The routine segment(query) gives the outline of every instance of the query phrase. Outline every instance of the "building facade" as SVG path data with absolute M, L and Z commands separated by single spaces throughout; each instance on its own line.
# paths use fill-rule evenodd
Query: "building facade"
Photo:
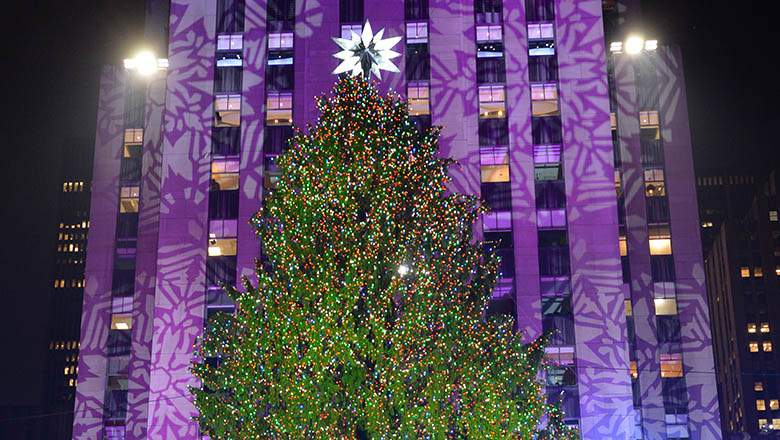
M 776 352 L 780 340 L 775 336 L 780 325 L 780 319 L 774 311 L 780 310 L 780 222 L 778 218 L 780 203 L 777 193 L 780 176 L 776 170 L 759 188 L 747 212 L 740 218 L 725 222 L 716 235 L 705 259 L 710 309 L 724 433 L 728 433 L 730 438 L 744 438 L 745 434 L 757 438 L 780 438 L 780 360 Z
M 419 126 L 442 125 L 442 153 L 459 161 L 453 169 L 453 190 L 480 195 L 492 210 L 480 222 L 481 232 L 502 257 L 501 276 L 489 309 L 494 313 L 511 313 L 528 339 L 552 332 L 546 358 L 554 365 L 545 377 L 548 399 L 560 401 L 570 424 L 579 426 L 583 439 L 718 439 L 720 431 L 681 62 L 676 49 L 649 45 L 627 54 L 605 38 L 603 3 L 597 0 L 458 1 L 436 0 L 379 1 L 223 0 L 213 2 L 174 0 L 149 7 L 168 63 L 167 71 L 145 79 L 114 66 L 104 70 L 101 88 L 74 434 L 76 438 L 199 438 L 188 388 L 197 385 L 188 371 L 195 342 L 210 314 L 233 311 L 217 284 L 252 276 L 260 250 L 249 220 L 279 176 L 275 163 L 295 125 L 303 127 L 317 117 L 315 97 L 328 92 L 334 83 L 335 47 L 330 38 L 360 30 L 366 19 L 389 36 L 404 35 L 398 74 L 385 74 L 379 88 L 396 90 L 409 98 L 412 117 Z M 611 22 L 620 23 L 623 4 L 605 2 Z M 162 12 L 170 20 L 164 36 L 159 33 Z
M 70 438 L 73 420 L 72 410 L 74 404 L 77 378 L 81 315 L 83 296 L 87 240 L 89 226 L 92 166 L 94 147 L 92 141 L 84 139 L 70 139 L 63 143 L 61 162 L 61 192 L 58 198 L 58 217 L 56 250 L 49 301 L 48 338 L 44 385 L 43 413 L 49 414 L 42 422 L 42 428 L 46 433 L 45 438 Z

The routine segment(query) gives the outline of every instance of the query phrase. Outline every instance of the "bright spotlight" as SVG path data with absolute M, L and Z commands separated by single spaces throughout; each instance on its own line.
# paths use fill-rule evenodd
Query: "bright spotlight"
M 626 41 L 624 46 L 627 53 L 632 54 L 637 54 L 641 52 L 644 47 L 645 43 L 643 38 L 636 36 L 630 36 Z
M 402 278 L 410 272 L 410 268 L 406 265 L 405 264 L 401 264 L 398 268 L 398 273 Z
M 129 70 L 134 70 L 143 76 L 149 76 L 160 70 L 165 70 L 168 66 L 168 59 L 159 59 L 150 51 L 141 51 L 132 58 L 124 60 L 124 67 Z

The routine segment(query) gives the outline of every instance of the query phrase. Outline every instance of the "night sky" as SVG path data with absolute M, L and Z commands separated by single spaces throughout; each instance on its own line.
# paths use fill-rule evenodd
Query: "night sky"
M 2 95 L 4 100 L 2 140 L 3 212 L 2 219 L 5 244 L 1 246 L 3 315 L 0 326 L 0 341 L 5 359 L 0 362 L 0 405 L 37 403 L 41 394 L 42 366 L 46 343 L 47 306 L 56 235 L 56 201 L 60 188 L 59 174 L 60 148 L 65 138 L 94 138 L 99 68 L 104 63 L 117 63 L 142 45 L 144 0 L 75 0 L 71 1 L 6 2 L 2 30 Z M 697 173 L 730 172 L 761 174 L 770 166 L 780 164 L 780 154 L 774 129 L 780 126 L 780 88 L 773 60 L 777 55 L 776 42 L 780 41 L 780 32 L 773 24 L 765 2 L 659 0 L 644 2 L 644 35 L 682 45 Z

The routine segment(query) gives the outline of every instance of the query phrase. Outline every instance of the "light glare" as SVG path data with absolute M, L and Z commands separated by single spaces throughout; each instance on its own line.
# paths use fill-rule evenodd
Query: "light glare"
M 160 70 L 164 70 L 168 68 L 168 59 L 159 59 L 150 51 L 140 51 L 135 57 L 123 60 L 125 69 L 137 71 L 141 76 L 149 76 Z
M 627 53 L 632 54 L 637 54 L 641 52 L 644 46 L 644 41 L 641 37 L 635 36 L 631 36 L 626 40 L 625 45 L 625 49 Z

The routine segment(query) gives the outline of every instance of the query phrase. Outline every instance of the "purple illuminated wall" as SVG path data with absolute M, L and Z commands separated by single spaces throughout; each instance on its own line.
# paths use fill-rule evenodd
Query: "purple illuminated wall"
M 606 53 L 600 0 L 555 0 L 555 31 L 568 233 L 580 416 L 578 420 L 584 439 L 634 439 L 635 410 L 632 401 L 625 300 L 632 297 L 638 348 L 644 439 L 666 438 L 657 352 L 642 180 L 640 167 L 636 100 L 631 62 L 619 61 L 617 67 L 619 138 L 625 152 L 623 174 L 633 281 L 630 290 L 621 277 Z M 204 326 L 212 126 L 214 122 L 214 81 L 216 38 L 216 1 L 171 1 L 167 79 L 150 83 L 146 106 L 144 155 L 128 397 L 127 439 L 199 439 L 189 387 L 198 385 L 189 372 L 194 344 Z M 691 439 L 719 439 L 716 388 L 711 378 L 712 363 L 695 206 L 690 143 L 679 59 L 673 52 L 659 51 L 666 83 L 661 97 L 672 228 L 689 406 Z M 122 130 L 124 73 L 108 68 L 102 78 L 95 167 L 75 429 L 75 438 L 102 438 L 112 271 Z M 513 236 L 515 310 L 519 329 L 532 339 L 542 334 L 541 298 L 526 12 L 523 1 L 503 1 L 503 28 Z M 477 45 L 473 2 L 429 0 L 430 98 L 432 123 L 442 126 L 441 154 L 455 158 L 452 189 L 461 192 L 480 194 L 479 110 L 476 59 Z M 266 75 L 268 30 L 266 0 L 246 0 L 243 32 L 237 272 L 253 281 L 254 260 L 259 254 L 258 242 L 248 220 L 259 208 L 263 194 Z M 315 97 L 330 90 L 336 78 L 329 73 L 337 64 L 331 37 L 340 34 L 338 1 L 299 0 L 295 1 L 293 119 L 299 127 L 316 119 Z M 404 35 L 404 7 L 401 1 L 364 0 L 366 19 L 390 36 Z M 380 88 L 406 93 L 404 58 L 395 59 L 402 73 L 384 72 Z M 404 51 L 403 40 L 395 50 Z

